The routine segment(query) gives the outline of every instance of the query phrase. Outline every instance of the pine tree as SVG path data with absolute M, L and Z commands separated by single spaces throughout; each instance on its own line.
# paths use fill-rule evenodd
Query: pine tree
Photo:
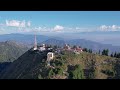
M 109 56 L 113 57 L 113 53 Z
M 120 53 L 118 53 L 118 58 L 120 58 Z
M 89 49 L 89 53 L 92 53 L 92 49 Z
M 102 55 L 105 55 L 105 48 L 102 52 Z
M 108 56 L 109 51 L 108 48 L 105 52 L 105 55 Z
M 117 53 L 115 51 L 114 57 L 118 56 L 117 55 Z
M 104 55 L 108 56 L 109 50 L 108 49 L 104 49 L 102 52 L 102 55 Z
M 117 53 L 116 56 L 116 58 L 120 58 L 120 53 Z
M 73 48 L 76 48 L 78 46 L 74 45 Z
M 84 48 L 83 51 L 88 52 L 88 49 L 86 48 Z

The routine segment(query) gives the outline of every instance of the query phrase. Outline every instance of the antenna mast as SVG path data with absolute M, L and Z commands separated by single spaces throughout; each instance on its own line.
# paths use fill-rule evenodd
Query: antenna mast
M 37 50 L 37 45 L 36 34 L 34 36 L 34 50 Z

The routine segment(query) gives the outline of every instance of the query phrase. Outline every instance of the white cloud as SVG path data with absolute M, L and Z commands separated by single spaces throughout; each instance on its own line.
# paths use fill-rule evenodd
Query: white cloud
M 100 26 L 100 29 L 103 30 L 107 30 L 108 28 L 108 26 L 104 25 Z
M 19 23 L 19 27 L 25 27 L 25 21 L 26 20 L 22 21 Z
M 29 21 L 27 22 L 27 26 L 31 27 L 29 26 L 31 26 L 31 22 Z
M 40 33 L 45 32 L 54 32 L 52 33 L 57 32 L 62 32 L 66 31 L 65 27 L 58 25 L 54 26 L 56 27 L 40 27 L 40 26 L 38 27 L 34 27 L 31 31 L 32 32 L 36 32 Z M 70 29 L 71 29 L 71 28 L 70 27 Z
M 43 27 L 38 27 L 39 30 L 43 29 L 41 28 Z
M 21 21 L 15 20 L 6 20 L 6 26 L 7 26 L 20 27 L 25 27 L 26 22 L 24 21 L 26 20 Z
M 120 29 L 120 26 L 115 25 L 109 26 L 105 25 L 101 25 L 100 28 L 100 30 L 105 31 L 116 31 Z
M 108 26 L 110 25 L 101 25 L 99 28 L 98 26 L 86 27 L 88 26 L 84 27 L 77 26 L 75 27 L 64 27 L 60 25 L 56 25 L 53 27 L 46 27 L 48 26 L 44 27 L 46 26 L 31 27 L 31 23 L 30 21 L 26 22 L 24 21 L 26 20 L 21 21 L 15 20 L 6 20 L 6 24 L 0 24 L 1 27 L 0 28 L 1 31 L 4 32 L 9 32 L 7 31 L 11 32 L 24 33 L 33 33 L 35 32 L 39 34 L 46 33 L 72 33 L 87 32 L 92 32 L 100 30 L 103 31 L 115 31 L 120 29 L 120 26 L 114 25 Z M 6 27 L 8 26 L 13 26 L 11 27 Z M 2 27 L 4 28 L 1 28 Z
M 112 29 L 118 29 L 118 26 L 114 25 L 112 25 Z
M 63 30 L 65 28 L 63 26 L 57 25 L 54 27 L 55 32 L 56 31 Z
M 33 31 L 38 32 L 48 32 L 52 31 L 52 29 L 45 27 L 35 27 L 33 30 Z

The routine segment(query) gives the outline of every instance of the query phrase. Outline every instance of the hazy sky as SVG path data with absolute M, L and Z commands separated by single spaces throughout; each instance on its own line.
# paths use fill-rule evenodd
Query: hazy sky
M 0 34 L 19 33 L 29 34 L 33 34 L 33 32 L 37 32 L 37 34 L 46 35 L 55 35 L 62 36 L 60 35 L 71 37 L 82 37 L 90 39 L 90 38 L 94 39 L 93 38 L 103 41 L 107 39 L 107 37 L 110 41 L 113 38 L 120 38 L 120 37 L 117 33 L 113 33 L 114 31 L 118 31 L 119 34 L 120 28 L 120 11 L 0 11 Z M 82 34 L 83 32 L 89 34 Z M 109 33 L 111 35 L 108 35 L 108 31 Z M 93 33 L 93 34 L 91 33 L 92 31 Z M 99 37 L 96 36 L 99 35 Z M 103 34 L 104 32 L 104 36 Z M 90 35 L 92 36 L 89 36 Z

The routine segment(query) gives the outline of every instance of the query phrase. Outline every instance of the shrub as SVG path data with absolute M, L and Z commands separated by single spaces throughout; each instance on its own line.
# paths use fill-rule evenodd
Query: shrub
M 43 79 L 43 78 L 40 73 L 38 76 L 38 79 Z
M 54 74 L 53 69 L 50 69 L 49 73 L 48 74 L 49 77 L 53 75 L 55 75 L 55 72 Z
M 85 77 L 84 78 L 84 74 L 83 70 L 82 70 L 80 65 L 75 65 L 75 67 L 74 65 L 75 69 L 70 71 L 69 74 L 69 78 L 72 79 L 84 79 Z

